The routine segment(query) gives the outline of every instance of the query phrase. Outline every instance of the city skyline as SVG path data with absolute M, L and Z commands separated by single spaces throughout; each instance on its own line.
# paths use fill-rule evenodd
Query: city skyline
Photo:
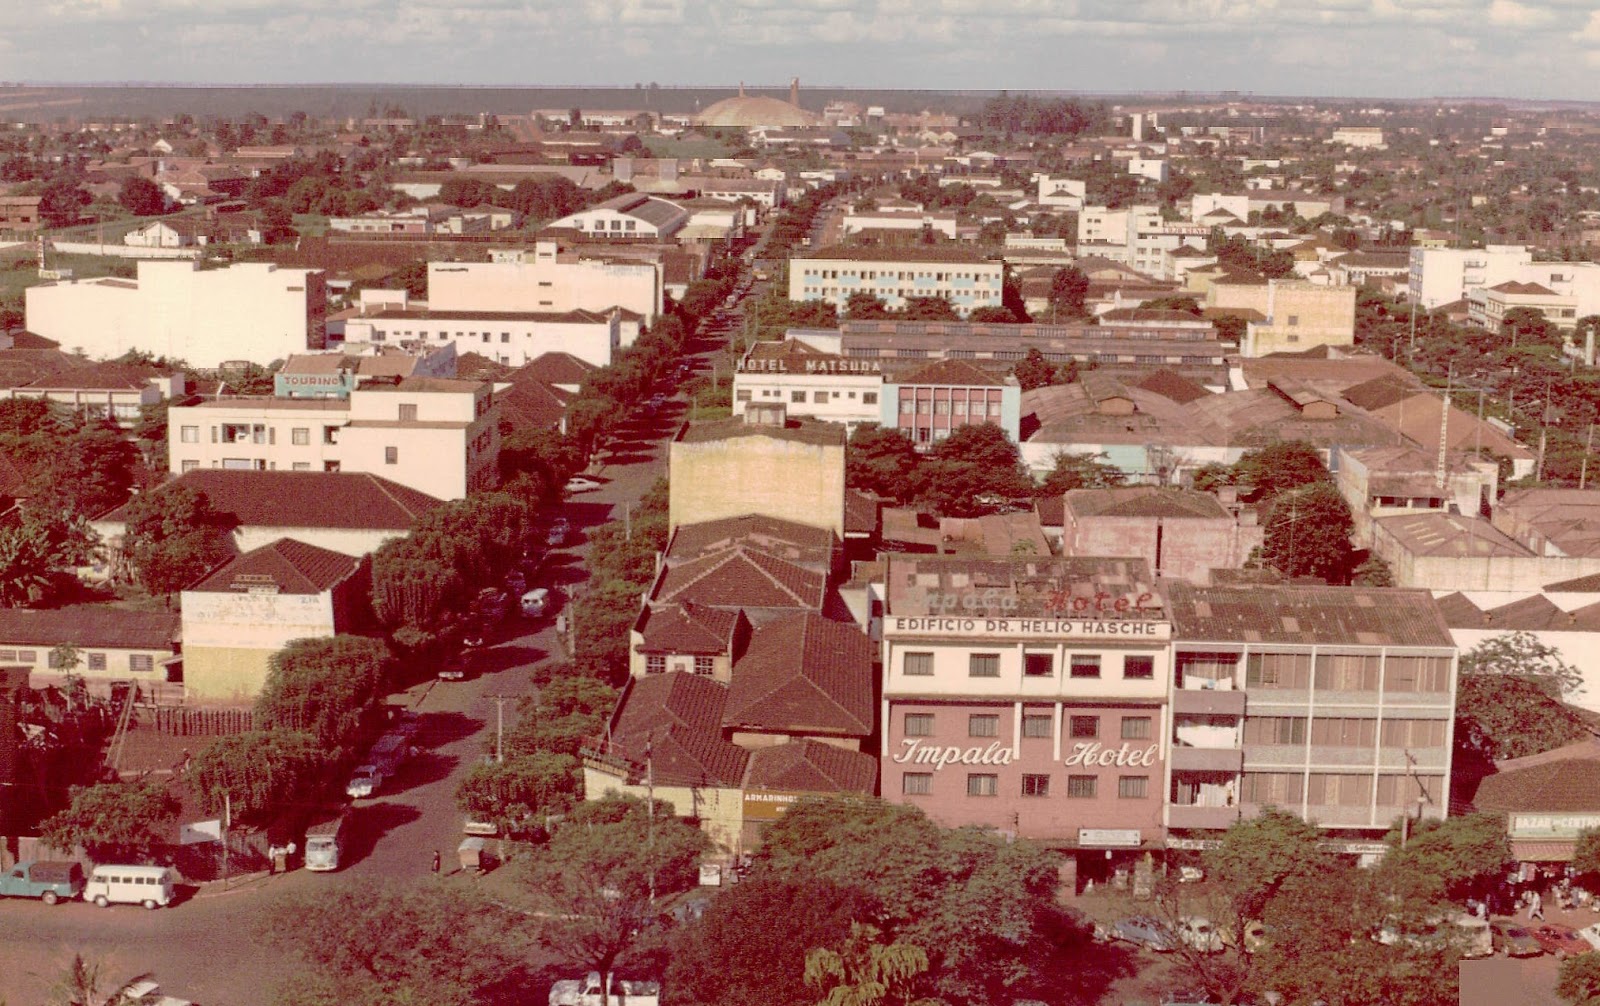
M 648 82 L 669 86 L 735 85 L 741 79 L 772 86 L 794 76 L 818 85 L 866 88 L 1070 90 L 1102 93 L 1235 90 L 1266 94 L 1412 98 L 1432 96 L 1586 100 L 1592 93 L 1588 78 L 1600 63 L 1600 13 L 1568 0 L 1276 0 L 1145 2 L 1026 0 L 708 0 L 592 0 L 569 6 L 534 0 L 352 0 L 331 13 L 314 0 L 225 0 L 205 5 L 163 0 L 126 6 L 117 0 L 80 0 L 15 11 L 0 50 L 6 77 L 40 83 L 151 82 L 205 84 L 351 83 L 628 86 Z

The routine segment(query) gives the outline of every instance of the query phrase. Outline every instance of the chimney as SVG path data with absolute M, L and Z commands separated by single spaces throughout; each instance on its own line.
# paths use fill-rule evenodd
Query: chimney
M 790 104 L 798 107 L 799 101 L 799 81 L 798 77 L 793 77 L 791 83 L 789 100 Z

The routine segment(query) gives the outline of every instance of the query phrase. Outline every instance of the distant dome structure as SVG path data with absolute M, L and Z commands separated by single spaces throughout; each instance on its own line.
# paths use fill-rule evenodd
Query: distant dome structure
M 818 125 L 821 117 L 798 106 L 798 77 L 791 82 L 789 101 L 759 96 L 747 96 L 742 81 L 737 96 L 714 103 L 693 118 L 696 125 L 711 127 L 751 128 L 762 127 L 792 128 Z

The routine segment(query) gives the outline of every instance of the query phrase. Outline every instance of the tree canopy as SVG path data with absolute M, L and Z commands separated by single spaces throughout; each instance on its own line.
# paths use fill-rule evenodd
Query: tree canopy
M 232 532 L 237 525 L 237 518 L 214 509 L 205 493 L 180 483 L 135 497 L 127 506 L 123 553 L 136 580 L 153 594 L 168 594 L 182 589 L 233 555 Z
M 969 424 L 956 429 L 929 452 L 923 462 L 918 500 L 941 516 L 969 517 L 992 511 L 995 499 L 1014 500 L 1033 496 L 1035 485 L 1022 463 L 1019 448 L 993 423 Z
M 917 489 L 916 477 L 922 460 L 910 438 L 897 430 L 872 424 L 861 424 L 851 433 L 846 450 L 846 483 L 848 487 L 903 502 L 915 494 Z
M 256 705 L 256 721 L 263 729 L 301 731 L 310 735 L 329 752 L 350 753 L 365 737 L 378 717 L 389 690 L 392 658 L 380 639 L 342 634 L 331 637 L 294 640 L 273 656 L 269 673 Z
M 139 782 L 103 782 L 73 790 L 70 806 L 44 821 L 40 829 L 41 836 L 54 848 L 68 850 L 82 846 L 95 861 L 137 861 L 147 858 L 155 848 L 165 843 L 179 810 L 179 802 L 162 779 Z
M 1581 674 L 1563 660 L 1558 650 L 1526 632 L 1515 632 L 1487 638 L 1461 655 L 1458 672 L 1456 742 L 1493 760 L 1526 756 L 1557 748 L 1582 738 L 1588 731 L 1578 714 L 1561 700 L 1581 683 Z

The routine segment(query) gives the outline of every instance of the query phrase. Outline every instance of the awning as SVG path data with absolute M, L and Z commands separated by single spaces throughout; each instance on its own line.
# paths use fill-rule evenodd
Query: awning
M 1575 840 L 1544 841 L 1512 840 L 1511 846 L 1513 856 L 1518 862 L 1535 863 L 1570 862 L 1574 859 Z

